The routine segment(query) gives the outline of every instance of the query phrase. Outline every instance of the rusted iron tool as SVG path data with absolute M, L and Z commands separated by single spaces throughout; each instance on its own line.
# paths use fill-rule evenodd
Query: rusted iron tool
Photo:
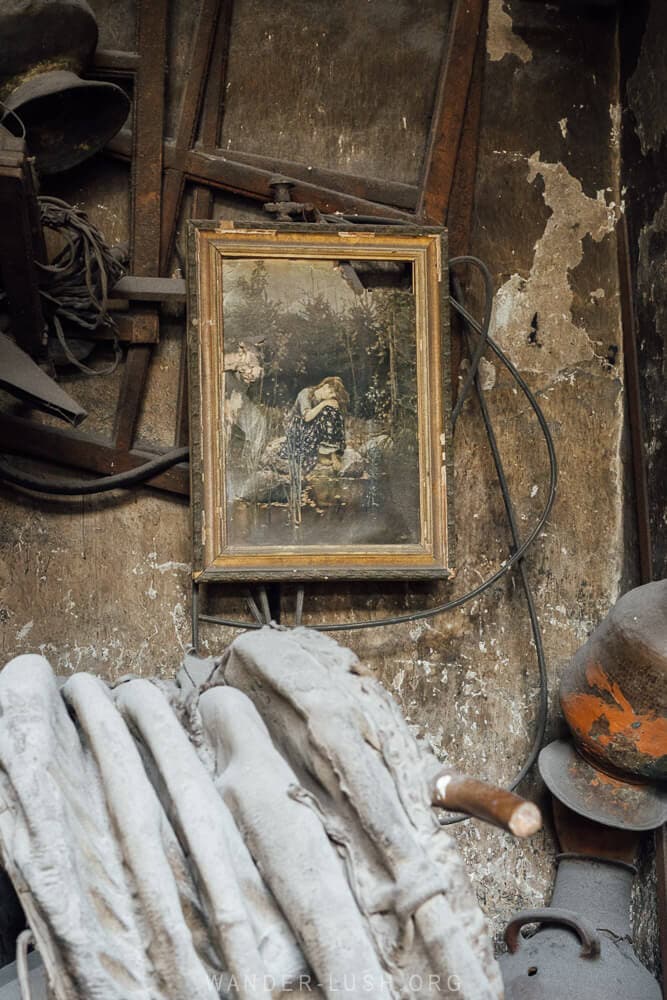
M 527 838 L 538 832 L 542 825 L 542 818 L 539 808 L 533 803 L 509 791 L 446 768 L 437 773 L 433 780 L 432 801 L 434 806 L 457 812 L 462 812 L 503 829 L 520 838 Z

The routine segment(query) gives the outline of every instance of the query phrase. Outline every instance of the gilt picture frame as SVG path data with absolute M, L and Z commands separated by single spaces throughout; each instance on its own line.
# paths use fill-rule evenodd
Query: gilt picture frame
M 450 576 L 449 373 L 448 284 L 446 230 L 431 227 L 193 221 L 188 226 L 188 346 L 194 580 L 441 579 Z

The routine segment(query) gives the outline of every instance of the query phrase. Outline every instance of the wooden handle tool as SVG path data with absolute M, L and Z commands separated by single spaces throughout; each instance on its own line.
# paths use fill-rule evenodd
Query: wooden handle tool
M 482 781 L 477 780 L 448 769 L 444 769 L 435 775 L 433 781 L 432 802 L 434 806 L 453 811 L 465 813 L 506 830 L 517 837 L 524 838 L 530 837 L 542 827 L 542 818 L 539 808 L 533 803 L 520 797 L 514 793 Z

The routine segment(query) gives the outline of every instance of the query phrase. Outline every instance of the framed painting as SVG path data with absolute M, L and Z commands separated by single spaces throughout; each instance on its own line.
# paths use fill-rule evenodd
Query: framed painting
M 194 579 L 297 580 L 337 578 L 415 579 L 442 578 L 451 574 L 448 556 L 448 288 L 446 234 L 442 229 L 419 227 L 191 222 L 189 228 L 188 329 Z

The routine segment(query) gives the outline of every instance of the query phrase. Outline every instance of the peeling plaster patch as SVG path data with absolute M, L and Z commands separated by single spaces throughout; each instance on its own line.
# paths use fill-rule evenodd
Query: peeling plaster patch
M 490 60 L 495 62 L 501 60 L 507 55 L 514 55 L 524 63 L 531 61 L 533 56 L 531 49 L 513 30 L 513 23 L 511 15 L 505 8 L 504 0 L 489 0 L 488 13 L 487 44 L 487 54 Z
M 569 281 L 569 273 L 579 265 L 583 257 L 583 238 L 588 235 L 597 243 L 614 229 L 618 210 L 613 202 L 608 205 L 603 190 L 594 199 L 586 195 L 579 180 L 572 176 L 563 164 L 542 162 L 538 151 L 529 158 L 527 180 L 532 183 L 539 175 L 544 181 L 544 202 L 552 210 L 543 233 L 535 245 L 535 254 L 529 275 L 525 278 L 518 274 L 512 275 L 498 291 L 494 308 L 495 337 L 517 366 L 524 371 L 555 374 L 567 368 L 592 360 L 595 355 L 594 347 L 585 330 L 574 323 L 571 312 L 574 294 Z M 529 341 L 536 315 L 538 322 L 538 337 Z
M 603 288 L 598 288 L 590 292 L 590 296 L 591 301 L 598 301 L 605 298 L 605 292 Z
M 29 634 L 32 630 L 34 626 L 34 621 L 31 620 L 18 630 L 17 629 L 16 638 L 17 642 L 22 642 Z
M 610 103 L 609 111 L 611 123 L 610 138 L 612 148 L 617 150 L 620 148 L 622 111 L 620 103 Z
M 161 573 L 170 572 L 185 572 L 190 573 L 191 569 L 191 564 L 182 562 L 170 561 L 153 565 L 152 567 Z
M 432 626 L 427 622 L 419 622 L 417 625 L 410 629 L 409 634 L 413 643 L 417 643 L 418 641 L 426 631 L 432 630 Z
M 495 387 L 497 375 L 496 369 L 494 364 L 483 357 L 480 361 L 479 368 L 481 387 L 483 391 L 489 391 Z
M 563 117 L 565 118 L 560 119 L 558 123 L 563 139 L 567 137 L 567 131 L 568 117 Z
M 190 638 L 189 632 L 190 624 L 183 605 L 180 602 L 175 604 L 171 612 L 171 616 L 177 641 L 183 650 L 188 646 Z

